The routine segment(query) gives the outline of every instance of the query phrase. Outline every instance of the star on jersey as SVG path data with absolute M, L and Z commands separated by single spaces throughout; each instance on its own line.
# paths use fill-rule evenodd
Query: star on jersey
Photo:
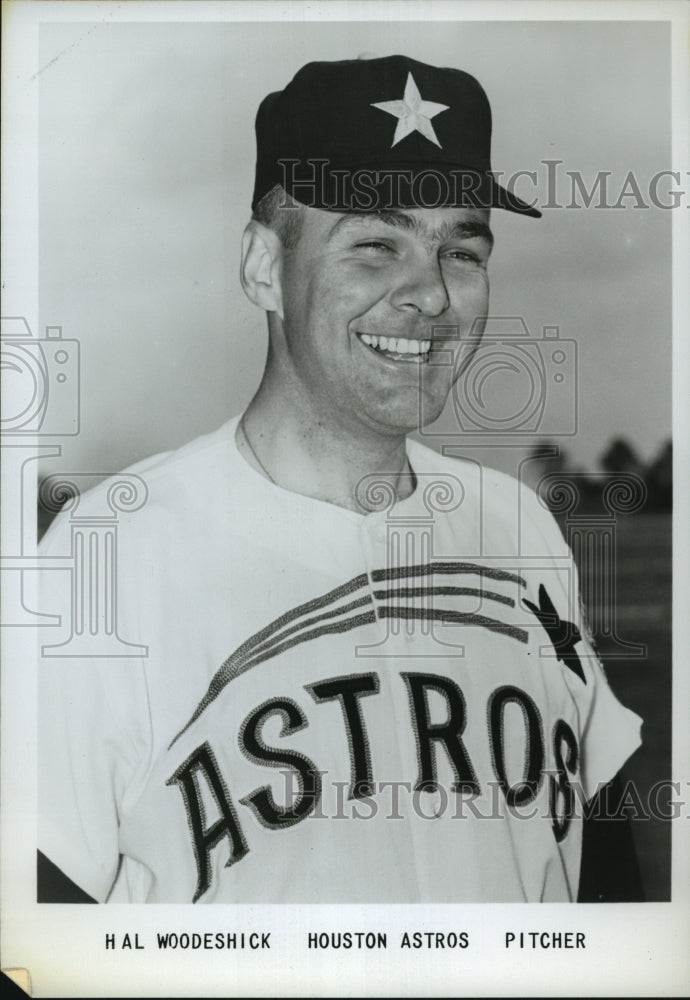
M 412 132 L 417 131 L 440 148 L 442 148 L 430 120 L 450 107 L 439 103 L 422 100 L 421 95 L 411 72 L 409 72 L 405 88 L 403 99 L 377 103 L 371 105 L 396 117 L 398 121 L 391 148 Z
M 582 638 L 580 631 L 574 623 L 561 619 L 543 584 L 539 588 L 539 607 L 529 600 L 523 599 L 523 604 L 527 606 L 538 619 L 547 633 L 554 647 L 557 660 L 560 661 L 586 684 L 587 683 L 580 659 L 574 647 Z

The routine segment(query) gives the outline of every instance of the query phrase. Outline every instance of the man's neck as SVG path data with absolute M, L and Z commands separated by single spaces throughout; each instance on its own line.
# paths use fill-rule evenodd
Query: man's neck
M 302 414 L 281 408 L 273 397 L 262 396 L 260 391 L 252 401 L 238 427 L 236 438 L 238 448 L 246 461 L 266 478 L 285 489 L 362 513 L 387 506 L 394 499 L 404 499 L 414 491 L 414 475 L 408 463 L 405 435 L 393 436 L 381 435 L 364 428 L 360 434 L 354 435 Z

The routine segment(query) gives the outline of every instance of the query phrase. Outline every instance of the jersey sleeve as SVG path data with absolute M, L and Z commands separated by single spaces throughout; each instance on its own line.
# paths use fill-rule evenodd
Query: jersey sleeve
M 641 731 L 642 719 L 620 702 L 611 689 L 601 663 L 587 634 L 583 612 L 579 618 L 585 652 L 582 657 L 586 663 L 585 671 L 591 684 L 591 695 L 581 731 L 581 755 L 580 776 L 586 800 L 591 800 L 597 793 L 601 786 L 609 782 L 641 744 Z
M 560 594 L 555 601 L 560 617 L 574 624 L 581 637 L 575 648 L 584 675 L 585 683 L 567 669 L 565 675 L 577 705 L 580 722 L 580 779 L 586 800 L 593 798 L 601 786 L 609 782 L 641 744 L 641 718 L 622 704 L 611 689 L 589 628 L 580 590 L 578 569 L 571 551 L 552 513 L 544 508 L 534 493 L 528 490 L 530 497 L 525 507 L 533 512 L 535 534 L 542 551 L 550 554 L 557 566 L 561 583 Z
M 38 710 L 38 848 L 78 886 L 99 902 L 105 902 L 116 877 L 120 860 L 119 821 L 125 797 L 133 792 L 133 779 L 146 754 L 146 687 L 141 660 L 126 658 L 90 658 L 41 655 L 41 645 L 61 641 L 69 634 L 71 583 L 69 570 L 45 569 L 40 575 L 41 608 L 45 613 L 61 615 L 63 624 L 48 640 L 47 629 L 39 635 Z M 69 535 L 59 524 L 52 529 L 40 549 L 40 555 L 62 555 L 69 550 Z

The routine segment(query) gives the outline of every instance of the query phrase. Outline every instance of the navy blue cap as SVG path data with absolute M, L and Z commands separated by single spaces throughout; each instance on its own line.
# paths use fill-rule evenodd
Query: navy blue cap
M 490 104 L 482 87 L 474 77 L 458 69 L 434 67 L 400 55 L 374 59 L 308 63 L 283 90 L 268 95 L 261 104 L 256 117 L 257 161 L 252 209 L 276 184 L 284 188 L 295 200 L 310 207 L 338 211 L 449 206 L 499 208 L 535 217 L 542 214 L 497 183 L 492 173 L 490 153 L 492 124 Z

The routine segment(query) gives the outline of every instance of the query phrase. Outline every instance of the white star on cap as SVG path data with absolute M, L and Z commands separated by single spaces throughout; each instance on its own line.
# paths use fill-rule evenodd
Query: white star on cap
M 378 103 L 372 103 L 372 106 L 397 117 L 398 121 L 391 148 L 412 132 L 417 131 L 430 141 L 442 148 L 430 120 L 450 107 L 442 104 L 422 100 L 421 95 L 411 72 L 409 71 L 403 99 Z

